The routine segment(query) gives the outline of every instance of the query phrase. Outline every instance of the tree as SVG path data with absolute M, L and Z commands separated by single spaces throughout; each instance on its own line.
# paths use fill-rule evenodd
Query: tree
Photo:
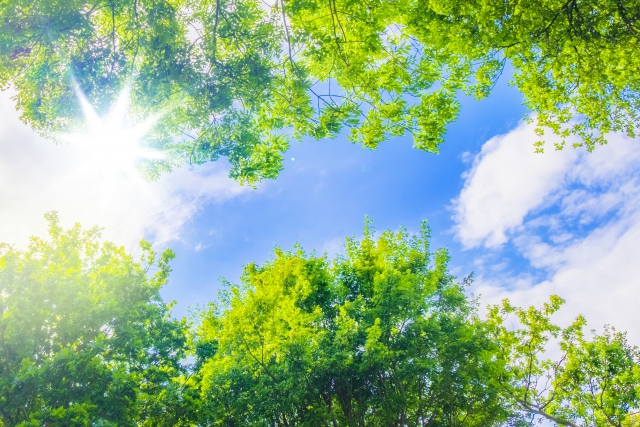
M 132 86 L 132 121 L 161 111 L 162 117 L 145 142 L 172 155 L 171 160 L 148 160 L 145 170 L 152 176 L 178 162 L 200 163 L 226 156 L 231 165 L 231 177 L 249 183 L 277 176 L 291 137 L 333 137 L 345 127 L 351 128 L 350 139 L 372 149 L 389 137 L 411 133 L 417 148 L 435 153 L 444 139 L 447 125 L 456 119 L 460 106 L 458 96 L 461 91 L 479 98 L 487 96 L 509 62 L 514 68 L 512 84 L 519 88 L 541 135 L 547 127 L 559 137 L 556 147 L 561 148 L 568 142 L 591 150 L 605 142 L 607 132 L 623 132 L 634 137 L 639 121 L 639 48 L 640 10 L 632 0 L 503 1 L 491 0 L 370 1 L 338 0 L 323 2 L 304 0 L 276 0 L 273 4 L 255 0 L 95 0 L 48 1 L 4 0 L 0 9 L 0 86 L 13 85 L 23 120 L 50 138 L 81 126 L 82 116 L 74 84 L 103 112 L 126 85 Z M 543 151 L 542 139 L 536 149 Z
M 428 231 L 423 224 L 421 236 L 410 238 L 405 230 L 394 233 L 387 231 L 375 240 L 372 228 L 367 226 L 363 241 L 347 240 L 346 254 L 333 260 L 306 253 L 300 248 L 288 253 L 277 248 L 273 260 L 261 266 L 247 265 L 240 286 L 230 286 L 220 302 L 205 311 L 196 342 L 197 368 L 202 387 L 203 425 L 250 426 L 490 426 L 508 420 L 510 415 L 498 381 L 505 365 L 492 338 L 490 325 L 477 318 L 473 302 L 465 297 L 463 284 L 456 283 L 447 270 L 448 255 L 444 249 L 431 254 L 428 247 Z
M 501 306 L 491 306 L 487 318 L 478 318 L 475 301 L 464 294 L 469 278 L 458 284 L 446 269 L 449 258 L 445 250 L 429 251 L 427 228 L 423 225 L 420 236 L 410 238 L 404 228 L 396 233 L 385 231 L 376 239 L 369 223 L 362 240 L 348 239 L 344 255 L 333 259 L 306 253 L 299 247 L 289 253 L 277 248 L 272 259 L 263 265 L 247 264 L 240 285 L 232 285 L 202 313 L 200 325 L 194 333 L 193 348 L 195 359 L 193 381 L 200 384 L 201 398 L 200 425 L 244 426 L 491 426 L 506 425 L 522 427 L 538 423 L 541 419 L 560 427 L 636 427 L 640 419 L 640 349 L 627 343 L 624 335 L 610 327 L 588 339 L 584 336 L 585 319 L 581 316 L 565 329 L 553 323 L 550 318 L 565 302 L 555 295 L 542 307 L 516 308 L 506 299 Z M 543 358 L 556 344 L 557 360 Z
M 610 327 L 605 327 L 604 334 L 593 333 L 593 340 L 585 339 L 583 332 L 586 321 L 581 315 L 568 327 L 562 328 L 550 322 L 550 316 L 556 312 L 564 302 L 560 297 L 552 296 L 549 302 L 540 309 L 532 307 L 525 309 L 513 307 L 506 299 L 501 306 L 492 307 L 489 318 L 497 327 L 496 342 L 500 343 L 504 357 L 508 360 L 509 381 L 501 382 L 516 407 L 531 422 L 542 418 L 556 425 L 574 427 L 637 426 L 640 407 L 640 349 L 627 343 L 625 335 Z M 560 356 L 557 360 L 543 359 L 543 355 L 550 347 L 553 341 L 557 342 Z M 504 327 L 505 318 L 514 314 L 521 327 L 510 330 Z
M 25 252 L 4 244 L 0 249 L 0 426 L 332 426 L 350 426 L 523 427 L 544 419 L 560 427 L 637 427 L 640 422 L 640 350 L 626 342 L 625 335 L 609 327 L 588 339 L 584 336 L 584 317 L 563 329 L 550 320 L 564 301 L 555 295 L 541 308 L 518 309 L 505 300 L 501 306 L 491 307 L 487 318 L 478 317 L 476 301 L 464 293 L 470 277 L 459 283 L 447 272 L 448 255 L 445 250 L 429 251 L 429 232 L 424 224 L 419 235 L 412 237 L 403 229 L 375 234 L 369 222 L 363 240 L 348 239 L 344 254 L 332 260 L 297 248 L 289 253 L 277 248 L 272 259 L 263 265 L 247 264 L 240 285 L 229 285 L 220 298 L 200 312 L 199 322 L 189 331 L 186 321 L 173 319 L 158 292 L 169 276 L 170 250 L 158 257 L 145 241 L 140 263 L 113 244 L 99 242 L 99 229 L 60 228 L 56 214 L 49 214 L 49 240 L 34 238 Z M 555 361 L 543 356 L 556 343 L 560 354 Z
M 183 392 L 180 377 L 185 372 L 182 363 L 186 349 L 186 326 L 185 321 L 170 319 L 168 306 L 161 301 L 158 291 L 166 282 L 173 253 L 167 250 L 158 259 L 148 243 L 142 242 L 142 265 L 136 262 L 120 247 L 99 241 L 99 229 L 83 230 L 78 225 L 66 231 L 60 228 L 56 213 L 47 214 L 49 225 L 49 240 L 33 238 L 27 250 L 21 251 L 3 244 L 0 250 L 0 426 L 46 425 L 51 426 L 87 426 L 180 425 L 189 410 L 189 394 Z

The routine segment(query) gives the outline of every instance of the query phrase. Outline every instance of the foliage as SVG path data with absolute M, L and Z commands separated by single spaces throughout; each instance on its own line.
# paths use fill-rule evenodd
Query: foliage
M 33 238 L 27 250 L 21 251 L 3 244 L 0 255 L 0 426 L 87 426 L 178 425 L 189 409 L 188 396 L 181 392 L 180 375 L 185 373 L 181 363 L 185 353 L 186 327 L 184 322 L 169 318 L 169 308 L 161 301 L 158 291 L 167 281 L 172 251 L 165 251 L 158 260 L 147 242 L 142 243 L 144 267 L 137 263 L 119 247 L 109 243 L 99 243 L 99 229 L 83 230 L 78 225 L 66 231 L 59 226 L 56 214 L 49 214 L 49 240 Z
M 515 315 L 521 327 L 512 331 L 500 326 L 497 340 L 501 345 L 504 356 L 509 362 L 510 381 L 502 384 L 523 413 L 532 423 L 536 418 L 543 418 L 557 425 L 576 427 L 632 426 L 637 425 L 640 406 L 640 350 L 626 342 L 625 335 L 608 326 L 602 335 L 594 334 L 592 341 L 584 338 L 583 329 L 586 322 L 581 316 L 565 329 L 550 322 L 550 316 L 557 311 L 564 302 L 560 297 L 552 296 L 549 302 L 541 309 L 530 308 L 526 310 L 512 306 L 508 301 L 504 301 L 501 307 L 492 307 L 489 317 L 495 325 L 502 325 L 507 315 Z M 556 340 L 560 356 L 557 360 L 543 359 L 543 354 Z
M 473 304 L 464 296 L 463 289 L 447 271 L 447 251 L 429 252 L 427 230 L 423 224 L 421 237 L 409 238 L 405 229 L 395 233 L 387 231 L 375 240 L 371 227 L 366 228 L 363 241 L 348 240 L 345 256 L 332 261 L 304 252 L 299 248 L 291 252 L 276 250 L 274 259 L 261 266 L 250 264 L 245 269 L 241 286 L 231 286 L 219 305 L 212 305 L 203 317 L 198 343 L 203 400 L 208 411 L 203 425 L 318 426 L 485 426 L 494 425 L 509 418 L 497 380 L 504 367 L 486 324 L 476 318 Z
M 133 121 L 159 111 L 164 115 L 146 142 L 193 164 L 228 157 L 232 177 L 248 184 L 278 175 L 291 136 L 333 137 L 346 126 L 351 129 L 350 139 L 373 149 L 386 138 L 411 132 L 416 148 L 437 153 L 449 123 L 456 119 L 460 106 L 458 96 L 461 91 L 479 98 L 487 96 L 509 62 L 515 71 L 512 82 L 521 92 L 541 135 L 546 127 L 559 136 L 558 149 L 569 140 L 590 150 L 603 143 L 608 132 L 624 132 L 633 137 L 639 122 L 639 8 L 631 0 L 507 0 L 368 0 L 364 2 L 353 0 L 280 0 L 270 3 L 254 0 L 83 0 L 56 1 L 4 0 L 0 1 L 0 86 L 13 85 L 23 119 L 48 137 L 80 126 L 81 112 L 74 92 L 73 81 L 104 112 L 124 85 L 132 85 Z M 147 163 L 147 172 L 152 176 L 172 166 L 170 161 Z
M 202 313 L 202 320 L 194 338 L 196 380 L 201 386 L 201 425 L 250 426 L 527 426 L 544 419 L 552 424 L 572 427 L 637 426 L 640 406 L 640 350 L 628 344 L 624 335 L 609 327 L 589 340 L 582 334 L 586 322 L 581 316 L 565 329 L 553 323 L 550 318 L 565 301 L 555 295 L 541 308 L 516 309 L 506 299 L 501 306 L 491 306 L 486 320 L 477 317 L 474 302 L 463 293 L 470 278 L 459 285 L 447 271 L 448 254 L 443 250 L 429 252 L 427 228 L 423 225 L 420 236 L 410 238 L 405 230 L 384 232 L 376 239 L 369 223 L 362 241 L 348 239 L 344 255 L 331 260 L 304 252 L 300 247 L 289 253 L 276 248 L 273 259 L 261 266 L 246 265 L 241 285 L 230 285 L 220 300 Z M 543 357 L 556 346 L 557 360 Z
M 475 301 L 465 294 L 470 277 L 459 284 L 446 268 L 450 258 L 445 250 L 429 251 L 429 231 L 423 223 L 420 234 L 412 237 L 406 231 L 375 233 L 368 222 L 363 240 L 347 239 L 344 254 L 331 260 L 296 247 L 293 251 L 276 250 L 272 259 L 263 265 L 247 264 L 240 285 L 229 285 L 218 300 L 202 311 L 190 332 L 185 321 L 172 319 L 158 292 L 168 279 L 171 250 L 158 257 L 144 241 L 140 263 L 113 244 L 99 242 L 99 229 L 60 228 L 56 214 L 49 214 L 49 240 L 33 238 L 25 252 L 3 244 L 0 253 L 0 426 L 361 426 L 526 426 L 544 419 L 553 424 L 571 427 L 638 427 L 640 420 L 640 350 L 626 342 L 625 335 L 609 327 L 587 340 L 583 332 L 585 321 L 581 316 L 564 329 L 550 320 L 564 301 L 555 295 L 541 308 L 518 309 L 506 301 L 490 308 L 487 318 L 479 318 Z M 554 361 L 543 356 L 555 346 L 559 355 Z

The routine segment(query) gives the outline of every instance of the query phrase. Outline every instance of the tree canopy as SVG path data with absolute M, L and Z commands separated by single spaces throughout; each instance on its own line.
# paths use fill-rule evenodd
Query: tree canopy
M 33 238 L 27 250 L 21 251 L 6 245 L 0 246 L 0 426 L 97 426 L 178 425 L 186 401 L 179 392 L 179 377 L 186 373 L 183 364 L 186 348 L 186 322 L 170 318 L 169 307 L 162 302 L 158 290 L 166 283 L 172 251 L 165 251 L 159 259 L 143 241 L 144 256 L 139 264 L 120 247 L 99 241 L 99 229 L 82 230 L 78 225 L 67 231 L 59 227 L 56 214 L 49 214 L 49 239 Z
M 561 427 L 638 427 L 640 403 L 640 351 L 611 327 L 587 339 L 582 316 L 563 329 L 550 320 L 564 301 L 555 295 L 542 307 L 518 308 L 505 301 L 481 317 L 476 300 L 467 296 L 470 277 L 459 283 L 448 271 L 449 256 L 445 250 L 430 251 L 427 225 L 414 237 L 403 229 L 376 234 L 369 223 L 362 239 L 348 239 L 343 254 L 332 259 L 296 248 L 290 252 L 277 248 L 267 263 L 246 265 L 240 284 L 228 283 L 221 295 L 188 321 L 170 318 L 170 307 L 162 302 L 157 291 L 168 281 L 170 250 L 158 257 L 143 241 L 141 262 L 137 262 L 120 247 L 100 241 L 98 229 L 61 228 L 54 213 L 49 215 L 49 239 L 34 238 L 24 252 L 3 244 L 0 254 L 0 426 L 328 426 L 332 427 L 419 426 L 465 427 L 498 426 L 524 427 L 542 419 Z M 558 357 L 548 360 L 544 354 L 555 343 Z
M 331 259 L 298 249 L 288 252 L 277 249 L 269 263 L 246 265 L 241 285 L 231 285 L 220 300 L 204 311 L 194 339 L 204 425 L 245 426 L 468 426 L 529 425 L 543 419 L 554 424 L 571 427 L 636 426 L 640 399 L 640 351 L 626 342 L 624 335 L 610 328 L 588 340 L 582 332 L 586 321 L 581 317 L 564 329 L 549 320 L 565 301 L 555 295 L 542 308 L 519 309 L 507 302 L 491 308 L 486 319 L 478 315 L 476 301 L 465 295 L 471 278 L 458 283 L 447 269 L 449 258 L 446 250 L 430 251 L 426 225 L 419 236 L 410 237 L 404 228 L 395 233 L 386 231 L 376 238 L 369 224 L 362 240 L 348 239 L 344 255 Z M 553 340 L 558 341 L 559 358 L 555 360 L 543 358 Z
M 406 233 L 385 232 L 376 243 L 368 228 L 363 241 L 349 240 L 346 255 L 330 262 L 324 257 L 309 256 L 299 248 L 293 252 L 276 251 L 274 260 L 262 266 L 250 265 L 246 267 L 242 285 L 229 288 L 223 307 L 213 306 L 204 318 L 200 331 L 200 348 L 210 348 L 213 355 L 201 362 L 203 400 L 209 408 L 210 426 L 218 419 L 226 425 L 353 426 L 405 426 L 436 425 L 486 426 L 499 424 L 510 416 L 499 387 L 495 383 L 504 367 L 503 360 L 495 358 L 498 348 L 491 339 L 486 324 L 478 319 L 462 288 L 446 270 L 448 258 L 444 250 L 430 255 L 425 228 L 421 237 L 409 240 Z
M 444 139 L 447 125 L 456 119 L 460 108 L 459 93 L 487 97 L 508 63 L 514 68 L 511 83 L 520 90 L 542 137 L 536 148 L 543 151 L 543 131 L 549 129 L 558 136 L 557 149 L 568 143 L 591 150 L 605 142 L 608 132 L 622 132 L 634 137 L 639 123 L 639 7 L 631 0 L 504 1 L 490 0 L 409 0 L 377 1 L 331 0 L 324 2 L 301 0 L 87 0 L 54 1 L 2 0 L 0 8 L 0 86 L 13 85 L 23 120 L 50 138 L 81 126 L 82 116 L 74 85 L 104 112 L 126 85 L 132 88 L 132 121 L 157 113 L 162 116 L 145 143 L 171 154 L 168 159 L 146 161 L 145 170 L 152 176 L 178 162 L 200 163 L 226 156 L 231 165 L 231 177 L 249 183 L 277 176 L 291 138 L 306 136 L 318 138 L 332 137 L 346 127 L 352 140 L 372 149 L 389 137 L 411 133 L 417 148 L 435 153 Z

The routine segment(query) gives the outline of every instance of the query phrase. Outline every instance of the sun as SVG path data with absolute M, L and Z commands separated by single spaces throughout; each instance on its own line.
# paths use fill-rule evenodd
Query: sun
M 140 144 L 142 138 L 157 121 L 158 116 L 153 116 L 137 124 L 127 123 L 127 114 L 130 103 L 130 88 L 125 88 L 119 96 L 117 101 L 106 116 L 100 118 L 94 109 L 80 90 L 76 89 L 77 96 L 82 107 L 85 118 L 85 127 L 81 132 L 62 135 L 61 139 L 80 148 L 85 158 L 86 165 L 92 169 L 103 174 L 132 176 L 136 171 L 135 164 L 142 159 L 159 159 L 164 157 L 161 152 L 145 147 Z

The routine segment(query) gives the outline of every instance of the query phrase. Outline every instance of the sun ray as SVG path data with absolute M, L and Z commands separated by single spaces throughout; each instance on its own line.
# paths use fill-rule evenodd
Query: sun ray
M 103 174 L 112 175 L 131 175 L 136 173 L 135 166 L 141 159 L 160 159 L 165 157 L 162 152 L 141 145 L 141 141 L 145 135 L 160 118 L 159 114 L 153 115 L 139 123 L 132 125 L 126 122 L 130 106 L 130 89 L 127 85 L 121 92 L 108 114 L 103 117 L 99 116 L 77 84 L 75 90 L 85 118 L 85 127 L 81 132 L 61 135 L 61 139 L 82 149 L 87 166 Z

